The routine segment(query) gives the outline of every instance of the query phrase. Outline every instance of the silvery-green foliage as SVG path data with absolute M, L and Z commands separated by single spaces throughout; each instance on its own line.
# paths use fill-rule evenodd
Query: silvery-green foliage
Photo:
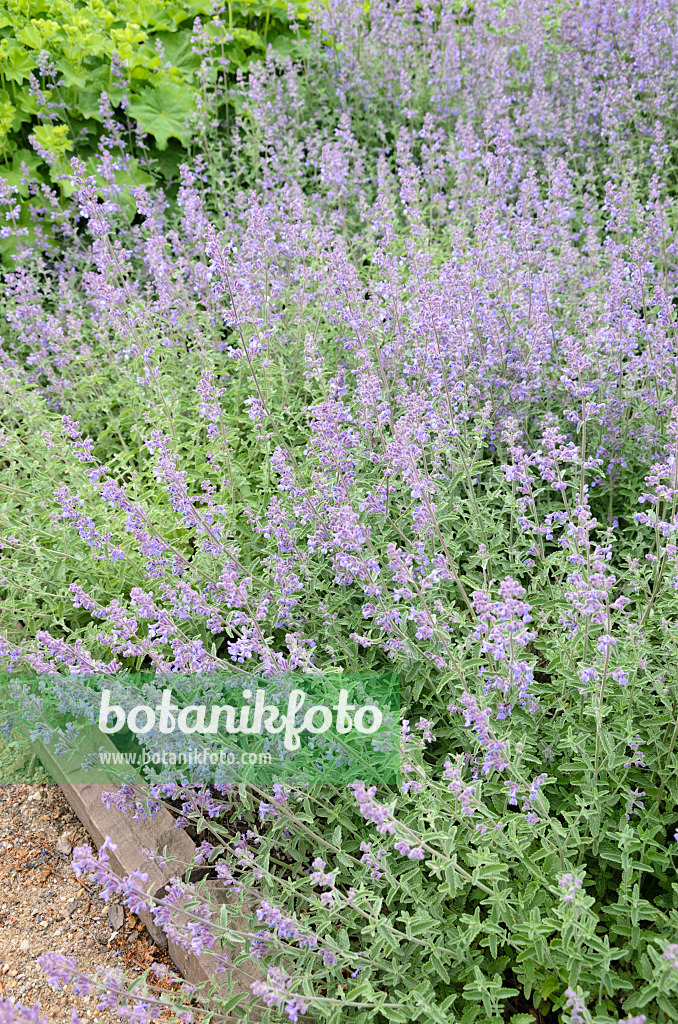
M 254 1008 L 234 995 L 230 1010 L 243 1018 L 448 1022 L 669 1022 L 678 1015 L 676 705 L 678 410 L 676 398 L 674 161 L 669 143 L 676 78 L 675 11 L 661 3 L 600 3 L 569 8 L 531 4 L 326 4 L 317 16 L 312 55 L 302 68 L 273 58 L 252 73 L 236 124 L 198 126 L 207 151 L 182 172 L 174 206 L 159 190 L 134 188 L 131 222 L 113 174 L 103 192 L 75 159 L 72 209 L 46 211 L 56 223 L 43 245 L 24 250 L 4 289 L 2 506 L 4 663 L 36 674 L 81 712 L 82 692 L 54 680 L 66 665 L 86 680 L 146 667 L 166 676 L 225 668 L 266 675 L 328 667 L 399 670 L 404 698 L 401 789 L 188 792 L 164 783 L 150 799 L 171 801 L 201 834 L 199 858 L 234 895 L 232 905 L 210 906 L 205 881 L 176 883 L 154 912 L 186 947 L 220 956 L 223 936 L 239 948 L 265 971 Z M 116 881 L 101 857 L 80 850 L 77 863 L 141 907 L 140 879 Z M 111 799 L 139 816 L 153 810 L 127 788 Z M 245 940 L 232 922 L 245 913 L 251 924 Z M 176 922 L 189 901 L 194 929 Z M 55 980 L 75 969 L 50 963 Z M 124 139 L 110 141 L 124 163 Z

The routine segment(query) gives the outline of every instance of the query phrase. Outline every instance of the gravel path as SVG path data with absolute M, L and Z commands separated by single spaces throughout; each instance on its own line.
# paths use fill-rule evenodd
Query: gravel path
M 155 961 L 173 969 L 170 959 L 152 943 L 139 920 L 120 904 L 102 904 L 98 887 L 90 882 L 82 884 L 75 877 L 70 864 L 70 847 L 92 842 L 56 785 L 0 786 L 0 996 L 32 1005 L 39 1001 L 49 1024 L 70 1023 L 72 1009 L 76 1009 L 81 1017 L 105 1024 L 120 1020 L 111 1013 L 96 1011 L 96 997 L 78 997 L 69 989 L 52 990 L 35 961 L 44 951 L 56 951 L 75 958 L 84 973 L 94 973 L 98 967 L 127 967 L 131 976 L 138 976 Z

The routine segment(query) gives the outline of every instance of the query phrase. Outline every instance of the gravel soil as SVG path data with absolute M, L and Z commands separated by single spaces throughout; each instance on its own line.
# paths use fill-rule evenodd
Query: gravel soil
M 96 1011 L 96 996 L 79 997 L 69 988 L 51 989 L 37 964 L 37 957 L 49 950 L 75 957 L 83 973 L 92 974 L 100 967 L 126 968 L 129 978 L 137 977 L 154 963 L 162 963 L 176 975 L 169 957 L 150 940 L 143 924 L 122 905 L 103 904 L 98 885 L 76 879 L 70 863 L 70 848 L 92 842 L 57 785 L 0 785 L 0 996 L 31 1006 L 38 1001 L 49 1024 L 70 1023 L 73 1008 L 85 1019 L 106 1024 L 121 1020 L 112 1013 Z M 163 981 L 163 987 L 176 987 L 171 978 Z

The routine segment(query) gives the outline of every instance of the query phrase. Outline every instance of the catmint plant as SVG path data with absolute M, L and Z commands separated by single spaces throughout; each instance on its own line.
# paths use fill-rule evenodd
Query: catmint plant
M 97 176 L 76 154 L 62 183 L 71 203 L 60 205 L 27 178 L 2 190 L 3 231 L 16 236 L 17 253 L 2 300 L 1 658 L 32 734 L 50 739 L 45 709 L 94 723 L 102 687 L 122 702 L 133 672 L 150 672 L 153 697 L 182 675 L 209 681 L 223 671 L 267 682 L 290 673 L 397 671 L 402 705 L 400 784 L 260 786 L 170 774 L 108 793 L 104 799 L 140 819 L 164 804 L 199 834 L 195 864 L 176 863 L 176 878 L 159 899 L 148 894 L 143 869 L 121 880 L 102 851 L 78 850 L 74 866 L 155 919 L 176 943 L 214 963 L 212 1002 L 175 1011 L 274 1020 L 342 1022 L 667 1024 L 678 1016 L 677 688 L 678 452 L 675 199 L 676 10 L 664 3 L 539 4 L 326 0 L 314 10 L 306 58 L 298 64 L 269 50 L 224 106 L 225 79 L 196 24 L 202 106 L 194 121 L 202 152 L 179 168 L 173 186 L 125 184 L 127 143 L 102 100 L 109 136 L 101 145 Z M 150 1020 L 153 992 L 141 990 L 134 1010 L 117 975 L 105 1006 Z M 17 219 L 21 188 L 43 198 L 30 238 Z M 45 962 L 52 982 L 80 978 L 77 965 Z

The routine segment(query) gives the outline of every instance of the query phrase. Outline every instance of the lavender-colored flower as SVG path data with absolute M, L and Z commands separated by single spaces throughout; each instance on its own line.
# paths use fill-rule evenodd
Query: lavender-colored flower
M 538 798 L 538 794 L 543 784 L 548 777 L 547 773 L 543 773 L 532 780 L 529 787 L 528 800 L 531 802 L 535 802 Z
M 79 975 L 79 971 L 75 957 L 67 957 L 60 953 L 49 952 L 41 955 L 38 959 L 38 964 L 45 975 L 50 985 L 57 987 L 62 984 L 67 985 Z M 87 995 L 87 990 L 83 993 Z
M 582 879 L 570 873 L 565 873 L 559 879 L 559 886 L 563 892 L 563 902 L 568 903 L 574 903 L 576 899 L 576 893 L 582 889 Z
M 9 999 L 0 999 L 0 1024 L 47 1024 L 47 1018 L 41 1015 L 39 1005 L 36 1004 L 31 1008 L 20 1002 L 13 1002 Z
M 268 971 L 266 981 L 257 981 L 251 984 L 251 989 L 254 995 L 261 996 L 267 1007 L 284 1007 L 285 1012 L 291 1021 L 297 1023 L 299 1013 L 305 1014 L 308 1008 L 308 1004 L 301 995 L 290 993 L 290 987 L 293 980 L 281 969 L 272 966 Z
M 462 814 L 466 816 L 472 816 L 479 807 L 479 803 L 476 791 L 477 788 L 475 784 L 470 786 L 464 783 L 462 779 L 462 769 L 460 765 L 447 761 L 444 766 L 443 777 L 445 780 L 449 780 L 448 789 L 458 799 Z
M 673 968 L 678 971 L 678 944 L 670 944 L 665 947 L 662 956 L 669 964 Z
M 282 938 L 295 941 L 302 947 L 315 948 L 318 943 L 316 937 L 301 930 L 297 922 L 267 900 L 263 900 L 257 911 L 257 919 L 265 923 L 270 930 L 274 931 Z
M 489 727 L 491 713 L 489 709 L 482 710 L 479 706 L 476 698 L 465 692 L 461 695 L 465 725 L 473 728 L 481 745 L 485 750 L 482 770 L 482 774 L 488 774 L 493 770 L 502 771 L 509 765 L 505 754 L 507 742 L 496 739 L 492 734 Z
M 566 998 L 565 1007 L 569 1011 L 570 1015 L 571 1024 L 586 1024 L 588 1015 L 584 998 L 574 989 L 567 987 L 565 994 Z
M 628 821 L 632 814 L 638 814 L 640 809 L 644 809 L 644 803 L 642 799 L 646 794 L 644 791 L 638 790 L 630 790 L 626 806 L 626 812 L 625 816 Z
M 320 857 L 316 857 L 313 862 L 313 871 L 309 876 L 309 881 L 314 885 L 319 885 L 329 887 L 334 886 L 334 874 L 331 872 L 325 872 L 325 861 Z
M 377 831 L 382 834 L 393 833 L 395 829 L 392 813 L 386 808 L 376 803 L 373 799 L 376 793 L 376 785 L 367 789 L 363 782 L 355 781 L 351 786 L 360 811 L 366 820 L 374 822 L 377 826 Z
M 587 684 L 598 679 L 599 675 L 598 671 L 593 667 L 587 667 L 579 671 L 579 678 L 583 684 Z
M 371 877 L 376 880 L 380 880 L 383 875 L 380 865 L 381 859 L 387 851 L 383 847 L 375 852 L 372 851 L 372 844 L 363 840 L 360 844 L 360 850 L 362 854 L 361 861 L 369 867 Z

